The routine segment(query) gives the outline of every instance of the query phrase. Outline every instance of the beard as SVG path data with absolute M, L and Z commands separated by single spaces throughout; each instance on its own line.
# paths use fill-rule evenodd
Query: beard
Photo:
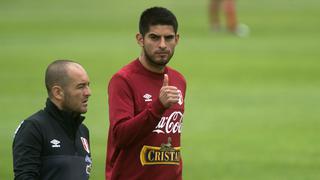
M 168 62 L 169 64 L 169 62 L 172 57 L 174 53 L 174 48 L 172 52 L 173 53 L 168 53 L 168 54 L 166 58 L 164 57 L 159 57 L 161 58 L 157 60 L 154 54 L 149 53 L 144 47 L 143 49 L 146 59 L 149 63 L 151 65 L 155 67 L 164 67 Z
M 65 91 L 64 96 L 64 102 L 62 104 L 63 109 L 66 111 L 73 112 L 75 111 L 73 105 L 69 102 L 71 102 L 71 98 L 69 94 Z
M 64 98 L 64 102 L 62 104 L 63 109 L 68 112 L 70 112 L 74 114 L 82 114 L 86 113 L 87 110 L 80 109 L 82 108 L 76 103 L 75 98 L 70 95 L 69 92 L 65 91 Z

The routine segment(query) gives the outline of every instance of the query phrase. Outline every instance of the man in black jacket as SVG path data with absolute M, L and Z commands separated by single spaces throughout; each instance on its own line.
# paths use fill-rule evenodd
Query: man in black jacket
M 45 76 L 45 83 L 48 93 L 48 97 L 45 108 L 39 111 L 23 121 L 17 129 L 13 143 L 13 153 L 14 175 L 16 180 L 28 179 L 55 180 L 80 180 L 89 179 L 91 164 L 91 157 L 89 145 L 89 132 L 86 126 L 82 124 L 84 117 L 80 115 L 87 112 L 88 99 L 91 94 L 89 86 L 89 79 L 87 73 L 81 65 L 73 61 L 67 60 L 57 60 L 50 64 L 47 68 Z

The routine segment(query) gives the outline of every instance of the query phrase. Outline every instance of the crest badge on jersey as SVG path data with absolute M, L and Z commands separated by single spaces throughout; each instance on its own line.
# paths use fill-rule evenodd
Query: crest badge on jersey
M 90 153 L 89 145 L 87 139 L 83 137 L 80 137 L 82 142 L 82 144 L 84 148 L 86 151 L 86 152 Z

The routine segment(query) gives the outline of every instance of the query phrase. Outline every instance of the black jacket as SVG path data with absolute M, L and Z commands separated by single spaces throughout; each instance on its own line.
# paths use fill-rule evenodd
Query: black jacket
M 44 110 L 41 110 L 31 116 L 22 122 L 16 131 L 13 143 L 13 155 L 14 175 L 16 180 L 30 179 L 53 180 L 88 180 L 91 168 L 91 156 L 89 148 L 89 132 L 86 126 L 81 122 L 85 119 L 80 114 L 76 115 L 67 112 L 61 111 L 48 99 Z

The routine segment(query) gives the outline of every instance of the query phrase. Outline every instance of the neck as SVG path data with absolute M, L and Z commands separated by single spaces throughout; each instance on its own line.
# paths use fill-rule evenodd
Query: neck
M 62 104 L 57 100 L 53 98 L 50 98 L 51 102 L 60 110 L 62 111 L 63 109 Z
M 62 102 L 61 104 L 57 99 L 51 98 L 50 99 L 51 101 L 59 110 L 65 112 L 63 113 L 67 113 L 69 114 L 74 118 L 75 118 L 81 114 L 76 112 L 75 112 L 67 110 L 68 109 L 63 108 Z
M 147 59 L 148 57 L 147 58 L 143 52 L 139 58 L 139 60 L 144 67 L 148 70 L 155 73 L 159 73 L 159 74 L 164 72 L 165 70 L 165 66 L 161 66 L 153 63 L 149 60 Z

